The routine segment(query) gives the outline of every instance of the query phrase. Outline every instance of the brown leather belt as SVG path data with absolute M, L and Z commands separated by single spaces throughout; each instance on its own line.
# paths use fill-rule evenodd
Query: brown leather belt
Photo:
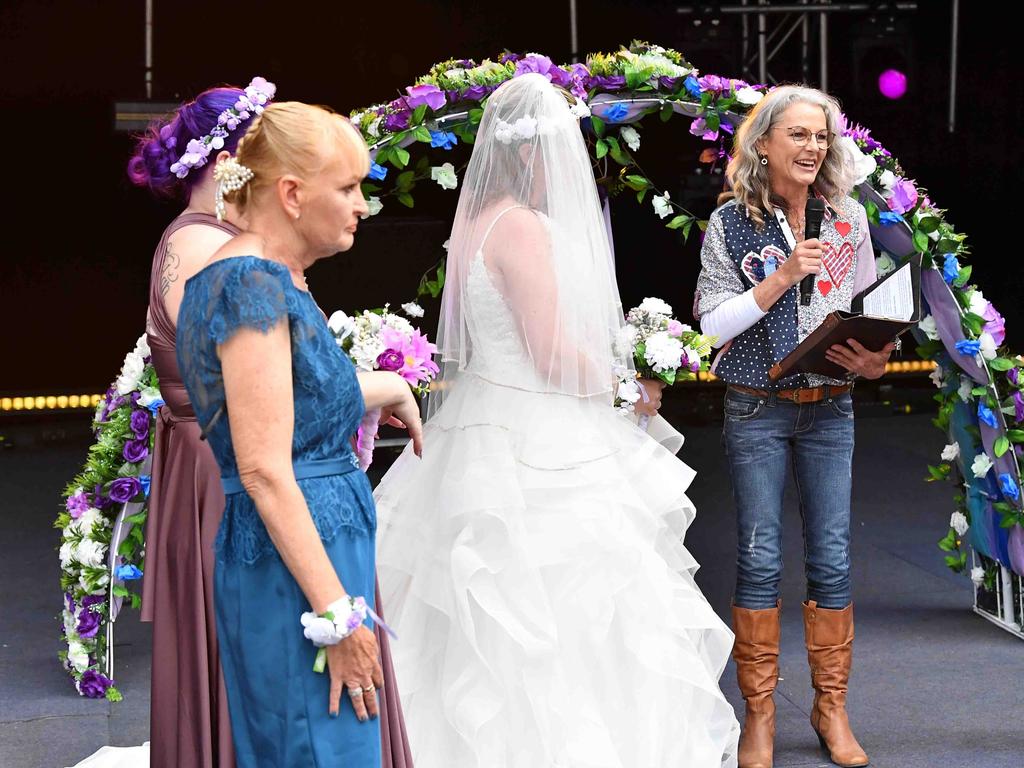
M 767 399 L 773 395 L 778 399 L 791 401 L 795 403 L 813 403 L 849 392 L 851 388 L 851 384 L 835 385 L 826 385 L 815 387 L 786 389 L 770 391 L 736 384 L 728 384 L 729 388 L 739 392 Z

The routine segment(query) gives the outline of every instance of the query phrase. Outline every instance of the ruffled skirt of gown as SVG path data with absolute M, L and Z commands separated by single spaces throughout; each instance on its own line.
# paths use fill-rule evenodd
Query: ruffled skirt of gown
M 391 645 L 416 768 L 649 768 L 734 766 L 739 725 L 718 684 L 734 638 L 694 583 L 697 564 L 682 543 L 695 511 L 685 492 L 695 473 L 608 404 L 510 389 L 467 374 L 426 427 L 423 460 L 406 450 L 375 492 L 378 511 L 378 566 L 383 602 L 400 639 Z

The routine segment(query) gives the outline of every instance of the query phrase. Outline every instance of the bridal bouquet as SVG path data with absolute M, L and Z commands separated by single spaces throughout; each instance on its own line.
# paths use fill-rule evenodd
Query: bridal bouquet
M 382 309 L 366 310 L 351 317 L 339 310 L 332 314 L 328 321 L 328 325 L 338 344 L 360 371 L 394 371 L 408 382 L 414 393 L 421 397 L 427 393 L 430 383 L 440 370 L 431 357 L 438 351 L 434 344 L 405 318 L 390 311 L 389 304 Z M 364 471 L 372 462 L 373 443 L 380 416 L 379 410 L 372 410 L 365 415 L 358 432 L 356 443 L 360 466 Z M 423 309 L 411 302 L 401 306 L 403 312 L 413 318 L 423 317 Z
M 631 357 L 636 371 L 635 375 L 630 371 L 617 371 L 619 385 L 616 406 L 627 412 L 632 412 L 635 404 L 642 396 L 635 378 L 658 379 L 668 385 L 696 379 L 698 371 L 706 371 L 714 339 L 700 334 L 674 318 L 672 307 L 659 298 L 647 297 L 640 305 L 627 312 L 626 321 L 616 341 L 618 355 Z

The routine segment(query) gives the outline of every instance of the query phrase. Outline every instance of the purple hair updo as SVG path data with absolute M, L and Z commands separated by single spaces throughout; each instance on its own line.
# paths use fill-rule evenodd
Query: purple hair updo
M 217 125 L 219 115 L 235 104 L 244 93 L 244 89 L 234 86 L 213 87 L 198 95 L 193 101 L 183 104 L 166 120 L 153 123 L 139 138 L 133 155 L 128 164 L 127 171 L 129 178 L 135 185 L 146 187 L 157 197 L 188 199 L 192 189 L 214 165 L 212 161 L 200 168 L 191 170 L 185 178 L 179 178 L 169 169 L 186 150 L 189 141 L 209 134 Z M 223 150 L 233 154 L 255 115 L 251 116 L 240 123 L 224 140 Z

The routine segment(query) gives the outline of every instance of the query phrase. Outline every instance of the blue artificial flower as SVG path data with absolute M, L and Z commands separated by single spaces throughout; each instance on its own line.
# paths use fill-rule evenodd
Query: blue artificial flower
M 139 479 L 144 495 L 148 498 L 150 492 L 151 480 L 151 475 L 140 475 Z
M 387 174 L 388 170 L 386 167 L 375 163 L 371 163 L 371 167 L 367 178 L 374 180 L 384 180 Z
M 992 428 L 997 428 L 997 421 L 995 416 L 991 409 L 983 401 L 979 401 L 977 410 L 979 420 Z
M 889 211 L 880 213 L 880 223 L 884 226 L 891 226 L 895 224 L 906 222 L 900 214 Z
M 624 104 L 619 103 L 613 105 L 603 113 L 600 117 L 606 121 L 606 122 L 613 123 L 621 122 L 628 114 L 629 110 Z
M 1016 502 L 1019 498 L 1020 492 L 1018 487 L 1012 476 L 1008 473 L 1003 473 L 998 476 L 999 486 L 1004 496 Z
M 684 86 L 687 92 L 696 99 L 700 99 L 702 92 L 698 82 L 697 78 L 692 75 L 688 75 L 684 81 Z
M 458 138 L 454 133 L 445 131 L 430 131 L 432 148 L 441 148 L 447 150 L 451 150 L 458 142 Z
M 160 407 L 166 403 L 163 399 L 157 398 L 149 403 L 146 407 L 155 417 Z
M 965 339 L 955 343 L 955 347 L 960 354 L 967 356 L 974 356 L 978 354 L 980 350 L 980 341 Z
M 136 580 L 142 577 L 143 574 L 141 570 L 132 564 L 123 564 L 118 566 L 115 572 L 116 578 L 122 581 Z
M 960 266 L 956 257 L 953 253 L 946 253 L 944 259 L 943 269 L 942 271 L 944 280 L 950 285 L 959 277 Z

